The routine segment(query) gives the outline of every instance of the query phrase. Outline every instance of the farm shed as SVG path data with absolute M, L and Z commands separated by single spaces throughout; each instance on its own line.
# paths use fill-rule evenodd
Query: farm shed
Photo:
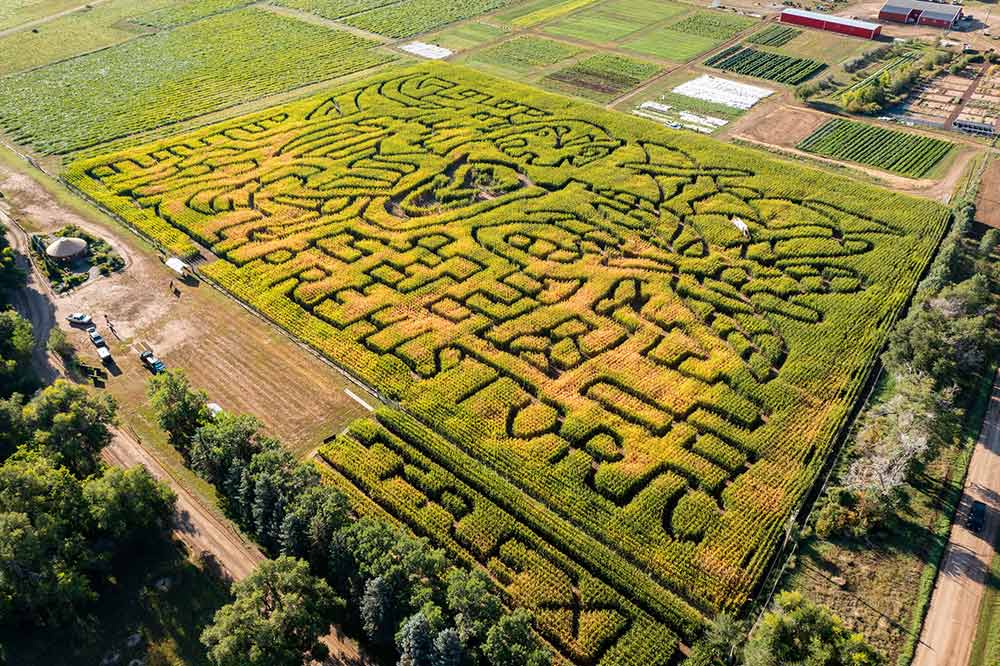
M 880 34 L 882 26 L 877 24 L 868 22 L 793 8 L 789 8 L 782 11 L 780 18 L 780 22 L 872 39 L 877 38 Z
M 879 20 L 901 23 L 925 25 L 943 28 L 952 28 L 962 16 L 962 8 L 958 6 L 920 0 L 887 0 L 879 12 Z

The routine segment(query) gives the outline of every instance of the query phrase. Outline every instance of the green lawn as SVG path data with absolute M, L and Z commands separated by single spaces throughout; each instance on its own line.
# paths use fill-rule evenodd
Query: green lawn
M 719 40 L 701 36 L 683 33 L 669 28 L 659 28 L 623 43 L 623 47 L 640 53 L 659 57 L 677 62 L 686 62 L 710 50 L 721 43 Z

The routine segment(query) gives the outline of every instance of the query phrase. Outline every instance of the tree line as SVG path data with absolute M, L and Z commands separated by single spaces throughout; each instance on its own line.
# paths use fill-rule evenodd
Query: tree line
M 507 612 L 489 577 L 482 570 L 469 571 L 453 565 L 441 549 L 384 520 L 355 516 L 342 492 L 323 482 L 315 464 L 299 462 L 279 441 L 262 433 L 260 422 L 254 416 L 209 412 L 207 394 L 192 387 L 183 372 L 174 370 L 151 378 L 148 394 L 161 426 L 193 470 L 217 488 L 222 509 L 273 558 L 234 588 L 235 601 L 221 609 L 201 637 L 212 662 L 221 666 L 298 666 L 305 655 L 322 659 L 327 650 L 319 640 L 334 622 L 363 637 L 374 652 L 403 666 L 544 666 L 551 663 L 551 653 L 533 631 L 533 616 L 524 609 Z

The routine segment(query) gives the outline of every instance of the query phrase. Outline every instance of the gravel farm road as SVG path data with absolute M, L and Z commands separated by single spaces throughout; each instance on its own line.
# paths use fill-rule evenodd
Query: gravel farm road
M 1000 525 L 1000 372 L 995 376 L 989 407 L 971 461 L 963 495 L 944 555 L 928 613 L 925 619 L 913 666 L 967 666 L 977 627 L 980 605 Z M 987 516 L 983 530 L 977 535 L 963 525 L 971 503 L 978 500 L 987 505 Z

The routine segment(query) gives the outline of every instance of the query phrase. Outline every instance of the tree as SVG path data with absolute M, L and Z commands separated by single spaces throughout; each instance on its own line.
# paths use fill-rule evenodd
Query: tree
M 208 408 L 208 397 L 204 391 L 193 389 L 183 370 L 174 369 L 154 376 L 148 382 L 147 393 L 157 417 L 160 427 L 168 433 L 170 443 L 187 458 L 189 454 L 192 440 L 199 428 L 211 420 L 211 414 Z
M 320 476 L 313 466 L 300 464 L 293 454 L 279 445 L 269 446 L 253 456 L 242 474 L 238 491 L 234 498 L 227 498 L 225 503 L 228 513 L 234 516 L 253 533 L 257 541 L 270 552 L 277 552 L 280 548 L 282 536 L 282 527 L 289 509 L 296 500 L 311 487 L 318 485 Z
M 26 405 L 23 411 L 24 423 L 33 433 L 30 444 L 49 453 L 55 461 L 66 466 L 79 477 L 94 473 L 98 468 L 99 452 L 111 441 L 112 435 L 109 428 L 117 423 L 117 406 L 113 398 L 107 395 L 92 394 L 86 389 L 63 380 L 57 380 L 53 385 L 48 387 Z
M 23 448 L 0 466 L 0 624 L 19 622 L 30 624 L 50 624 L 57 627 L 71 625 L 79 606 L 95 598 L 86 570 L 95 562 L 85 536 L 89 523 L 88 513 L 79 481 L 65 468 L 57 466 L 43 453 Z
M 424 613 L 418 612 L 406 620 L 402 626 L 397 637 L 397 646 L 400 656 L 397 666 L 434 666 L 435 651 L 434 646 L 434 637 L 430 623 Z
M 202 633 L 201 640 L 207 648 L 210 661 L 218 666 L 302 666 L 307 658 L 322 659 L 326 657 L 326 647 L 318 640 L 329 631 L 329 617 L 343 603 L 324 581 L 311 575 L 306 562 L 282 555 L 277 560 L 265 560 L 254 573 L 234 586 L 234 601 L 218 610 L 212 624 Z
M 927 376 L 908 373 L 896 377 L 894 394 L 890 399 L 870 409 L 865 416 L 855 440 L 856 457 L 844 478 L 844 486 L 855 492 L 868 492 L 887 502 L 907 479 L 912 469 L 940 446 L 950 443 L 957 434 L 960 423 L 961 412 L 954 407 L 955 389 L 935 390 L 933 380 Z
M 455 569 L 449 574 L 447 581 L 446 604 L 453 617 L 455 628 L 464 646 L 475 648 L 484 641 L 489 630 L 499 619 L 503 611 L 499 598 L 493 593 L 491 583 L 485 574 L 480 569 L 469 573 L 461 569 Z
M 17 447 L 27 441 L 29 434 L 23 419 L 23 397 L 19 394 L 15 394 L 6 399 L 0 398 L 0 464 L 12 455 Z
M 439 632 L 434 640 L 435 657 L 433 662 L 434 666 L 461 666 L 466 658 L 464 646 L 457 630 L 450 627 Z
M 489 631 L 483 647 L 483 652 L 491 666 L 548 666 L 551 662 L 551 654 L 542 646 L 532 630 L 532 616 L 525 608 L 518 608 L 512 613 L 503 616 Z
M 977 275 L 967 280 L 944 288 L 935 296 L 926 299 L 920 306 L 912 308 L 910 313 L 893 330 L 887 350 L 883 357 L 886 367 L 895 374 L 915 373 L 929 376 L 933 379 L 935 388 L 942 389 L 954 385 L 966 390 L 975 384 L 984 367 L 987 354 L 992 350 L 996 335 L 993 329 L 993 298 L 985 277 Z
M 0 311 L 0 398 L 7 397 L 15 392 L 30 393 L 35 385 L 35 381 L 29 369 L 34 342 L 31 323 L 12 310 Z
M 824 607 L 806 600 L 798 592 L 783 592 L 777 596 L 774 610 L 764 615 L 758 628 L 748 642 L 744 652 L 745 666 L 879 666 L 885 662 L 880 654 L 866 644 L 862 636 L 848 630 L 839 618 Z
M 390 644 L 396 628 L 404 618 L 418 611 L 440 594 L 445 563 L 444 551 L 431 548 L 427 540 L 415 537 L 382 521 L 362 518 L 342 531 L 352 561 L 356 587 L 364 590 L 362 613 L 366 630 L 372 638 L 386 645 Z M 372 587 L 373 579 L 379 579 L 377 586 Z
M 234 497 L 237 493 L 243 472 L 253 456 L 267 448 L 281 446 L 277 441 L 260 435 L 261 425 L 259 420 L 249 415 L 235 415 L 225 412 L 198 428 L 193 438 L 190 451 L 190 460 L 193 469 L 204 478 L 217 487 L 224 497 Z
M 16 254 L 7 241 L 5 226 L 0 225 L 0 303 L 6 303 L 9 292 L 22 287 L 26 284 L 27 273 L 16 266 Z
M 319 484 L 308 488 L 301 494 L 292 499 L 292 503 L 282 523 L 281 530 L 281 553 L 306 559 L 317 574 L 325 576 L 328 572 L 327 563 L 330 543 L 335 533 L 347 524 L 349 516 L 347 498 L 341 492 L 331 486 Z
M 90 516 L 99 534 L 109 539 L 117 545 L 140 541 L 144 538 L 162 534 L 173 512 L 176 496 L 170 488 L 154 479 L 144 467 L 138 466 L 125 470 L 118 468 L 108 468 L 102 476 L 87 480 L 83 485 L 84 496 L 88 505 Z

